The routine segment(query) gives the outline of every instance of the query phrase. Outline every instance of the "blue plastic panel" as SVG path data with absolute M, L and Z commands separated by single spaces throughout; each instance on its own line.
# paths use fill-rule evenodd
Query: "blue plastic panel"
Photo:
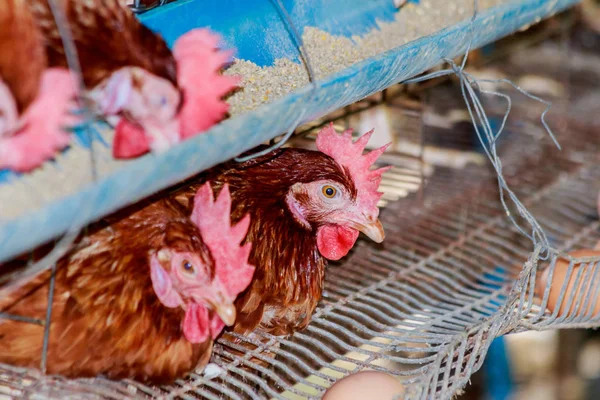
M 160 32 L 167 42 L 171 46 L 179 36 L 196 27 L 208 27 L 222 35 L 226 47 L 237 49 L 236 57 L 252 61 L 260 66 L 272 65 L 277 58 L 286 58 L 298 61 L 298 50 L 291 40 L 276 6 L 274 0 L 232 0 L 206 1 L 188 0 L 175 2 L 141 15 L 142 22 L 155 31 Z M 281 0 L 300 32 L 304 26 L 317 27 L 329 33 L 349 37 L 353 35 L 363 35 L 377 27 L 376 20 L 392 22 L 396 11 L 391 0 L 327 0 L 323 1 L 305 0 Z
M 0 262 L 10 258 L 63 233 L 72 225 L 81 226 L 243 152 L 286 131 L 303 108 L 307 110 L 305 121 L 321 116 L 416 75 L 436 65 L 445 57 L 454 57 L 465 52 L 468 41 L 469 21 L 465 22 L 366 60 L 320 82 L 316 95 L 309 99 L 307 87 L 247 114 L 227 120 L 204 134 L 193 138 L 159 155 L 151 154 L 126 164 L 119 170 L 71 196 L 56 201 L 15 220 L 0 223 Z M 277 57 L 295 57 L 296 51 L 270 0 L 239 1 L 235 0 L 189 0 L 176 3 L 143 15 L 143 22 L 159 31 L 171 42 L 191 28 L 207 25 L 223 35 L 228 45 L 238 48 L 238 56 L 268 66 Z M 326 0 L 319 2 L 304 0 L 284 0 L 298 25 L 314 24 L 332 33 L 364 33 L 375 27 L 375 19 L 391 19 L 394 11 L 391 0 Z M 574 4 L 578 0 L 522 0 L 482 12 L 473 25 L 474 47 L 480 47 Z

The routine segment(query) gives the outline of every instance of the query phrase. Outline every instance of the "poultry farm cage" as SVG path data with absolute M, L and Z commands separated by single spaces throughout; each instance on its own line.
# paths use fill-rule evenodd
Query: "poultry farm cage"
M 164 152 L 125 162 L 112 160 L 108 150 L 112 132 L 103 128 L 93 128 L 93 139 L 79 133 L 79 143 L 36 172 L 22 176 L 0 170 L 0 263 L 52 240 L 67 241 L 94 220 L 287 132 L 299 133 L 286 145 L 313 148 L 315 128 L 333 119 L 339 127 L 364 131 L 376 126 L 375 142 L 393 141 L 377 164 L 393 166 L 382 180 L 381 220 L 386 230 L 386 241 L 379 246 L 360 240 L 347 258 L 328 266 L 324 296 L 307 329 L 284 338 L 259 332 L 247 336 L 232 334 L 217 341 L 209 369 L 192 374 L 170 386 L 150 386 L 132 380 L 112 381 L 103 378 L 70 380 L 8 365 L 0 366 L 0 396 L 10 398 L 182 398 L 285 399 L 318 398 L 338 379 L 361 370 L 378 370 L 397 376 L 404 386 L 406 398 L 450 398 L 468 383 L 470 376 L 481 367 L 490 344 L 498 336 L 519 331 L 599 326 L 597 258 L 574 259 L 564 252 L 583 247 L 593 249 L 600 238 L 596 201 L 600 180 L 597 166 L 600 142 L 591 122 L 566 106 L 545 116 L 548 104 L 524 95 L 525 82 L 513 93 L 511 118 L 503 121 L 507 98 L 494 96 L 485 99 L 486 119 L 474 120 L 482 132 L 487 124 L 494 136 L 474 133 L 459 87 L 436 87 L 410 101 L 405 94 L 407 80 L 447 60 L 464 86 L 478 86 L 452 59 L 536 23 L 577 3 L 569 0 L 516 0 L 458 1 L 420 0 L 397 8 L 392 1 L 333 0 L 316 5 L 300 0 L 251 2 L 182 0 L 134 7 L 143 23 L 162 34 L 169 44 L 194 27 L 207 26 L 221 34 L 227 47 L 236 48 L 235 60 L 226 73 L 242 75 L 244 89 L 230 97 L 231 117 L 208 131 Z M 555 48 L 537 47 L 538 54 L 514 54 L 502 78 L 539 70 L 555 75 L 580 68 L 591 74 L 599 59 L 557 58 Z M 597 76 L 571 84 L 590 94 L 600 81 Z M 498 92 L 502 80 L 480 80 L 481 91 Z M 543 93 L 561 105 L 567 95 L 546 88 Z M 51 257 L 28 274 L 50 267 L 57 259 Z M 563 273 L 558 289 L 549 290 L 554 276 Z M 544 132 L 545 121 L 560 128 L 551 135 Z M 540 292 L 538 286 L 541 275 L 550 279 Z M 553 66 L 544 63 L 550 56 Z

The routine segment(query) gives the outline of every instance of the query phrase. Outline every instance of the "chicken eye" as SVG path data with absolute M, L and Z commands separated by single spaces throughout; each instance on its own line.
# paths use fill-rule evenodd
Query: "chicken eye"
M 336 195 L 337 191 L 334 187 L 327 185 L 325 186 L 323 186 L 322 191 L 323 195 L 328 198 L 332 198 Z
M 195 273 L 195 269 L 193 265 L 190 261 L 186 260 L 185 259 L 182 263 L 182 267 L 185 272 L 191 274 Z
M 155 96 L 154 98 L 153 96 L 152 102 L 153 102 L 155 106 L 162 107 L 166 106 L 168 102 L 168 100 L 166 96 Z
M 164 107 L 168 104 L 168 100 L 167 96 L 162 95 L 156 95 L 158 96 L 153 96 L 150 101 L 153 106 L 158 107 Z

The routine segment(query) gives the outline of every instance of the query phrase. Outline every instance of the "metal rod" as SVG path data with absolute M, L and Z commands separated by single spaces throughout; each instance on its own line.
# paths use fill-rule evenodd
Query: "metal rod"
M 45 322 L 43 343 L 42 352 L 41 364 L 40 368 L 42 373 L 46 374 L 47 360 L 47 356 L 49 341 L 51 323 L 54 292 L 56 275 L 56 263 L 54 263 L 51 269 L 51 275 L 49 285 L 48 299 L 47 306 Z
M 137 14 L 141 14 L 151 10 L 158 7 L 165 5 L 168 1 L 169 0 L 164 0 L 156 1 L 151 4 L 147 5 L 142 4 L 142 0 L 134 0 L 133 4 L 130 4 L 129 7 L 131 11 Z
M 89 111 L 85 105 L 84 97 L 85 87 L 85 83 L 83 77 L 82 68 L 79 59 L 77 48 L 70 26 L 68 19 L 57 0 L 48 0 L 48 4 L 56 24 L 60 36 L 69 70 L 73 72 L 77 78 L 78 91 L 77 92 L 77 103 L 85 115 L 89 114 Z M 83 128 L 89 141 L 90 145 L 89 153 L 91 166 L 91 175 L 94 182 L 97 180 L 97 175 L 96 158 L 94 148 L 92 144 L 93 139 L 89 124 L 85 124 Z M 87 118 L 88 122 L 92 118 Z
M 4 312 L 0 312 L 0 319 L 13 320 L 13 321 L 29 323 L 39 325 L 44 325 L 44 321 L 36 318 L 34 318 L 18 315 L 8 313 Z

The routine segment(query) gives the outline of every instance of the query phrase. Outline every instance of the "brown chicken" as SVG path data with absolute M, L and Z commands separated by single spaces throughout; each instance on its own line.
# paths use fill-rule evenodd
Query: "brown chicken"
M 171 195 L 184 205 L 189 204 L 197 188 L 208 180 L 216 192 L 228 184 L 232 198 L 232 223 L 248 214 L 252 217 L 247 238 L 253 245 L 249 261 L 256 267 L 254 279 L 248 289 L 242 293 L 236 302 L 238 316 L 233 331 L 244 334 L 250 332 L 257 327 L 271 334 L 284 335 L 306 327 L 321 296 L 323 288 L 326 259 L 336 260 L 346 255 L 355 243 L 360 231 L 378 243 L 384 240 L 384 231 L 378 219 L 377 203 L 381 195 L 377 191 L 384 168 L 370 171 L 370 167 L 386 147 L 361 155 L 371 135 L 366 134 L 353 144 L 350 131 L 339 136 L 330 125 L 321 131 L 317 140 L 318 151 L 288 148 L 280 149 L 261 157 L 242 163 L 228 162 L 200 175 Z
M 205 131 L 227 116 L 228 105 L 222 98 L 237 86 L 237 77 L 221 75 L 221 69 L 231 56 L 231 52 L 219 50 L 220 38 L 207 29 L 194 29 L 179 37 L 170 51 L 162 37 L 140 23 L 128 7 L 120 0 L 53 0 L 61 4 L 60 8 L 66 16 L 76 47 L 81 66 L 91 108 L 115 124 L 115 134 L 113 142 L 113 156 L 117 158 L 133 158 L 151 151 L 163 151 L 185 139 Z M 63 43 L 48 0 L 31 0 L 32 9 L 40 22 L 44 36 L 50 65 L 57 66 L 67 65 Z
M 64 148 L 69 142 L 69 135 L 62 130 L 63 125 L 67 125 L 66 111 L 75 93 L 74 81 L 66 69 L 47 69 L 47 61 L 41 33 L 29 9 L 27 0 L 1 0 L 0 5 L 0 170 L 7 168 L 21 172 L 29 171 L 54 156 L 55 152 Z
M 230 197 L 227 189 L 222 190 L 216 202 L 209 184 L 200 188 L 195 198 L 191 217 L 177 202 L 167 199 L 158 200 L 142 207 L 138 206 L 129 215 L 117 214 L 117 221 L 92 233 L 74 253 L 58 262 L 48 353 L 47 371 L 52 374 L 79 377 L 103 375 L 113 379 L 130 378 L 157 383 L 169 382 L 206 363 L 210 357 L 213 341 L 225 325 L 232 325 L 236 316 L 234 301 L 237 295 L 248 286 L 255 269 L 247 263 L 251 244 L 241 245 L 249 224 L 248 218 L 241 218 L 236 226 L 230 226 Z M 29 367 L 39 367 L 41 357 L 43 326 L 5 320 L 0 323 L 0 362 Z M 0 309 L 5 312 L 40 319 L 45 317 L 50 274 L 45 272 L 0 302 Z
M 163 39 L 142 24 L 129 9 L 118 0 L 55 0 L 60 6 L 69 23 L 69 28 L 75 44 L 86 87 L 90 91 L 89 96 L 103 115 L 122 115 L 142 126 L 146 132 L 156 137 L 158 142 L 176 134 L 177 126 L 175 119 L 181 100 L 181 95 L 177 86 L 177 65 L 172 53 Z M 45 40 L 49 65 L 66 67 L 67 63 L 63 42 L 48 0 L 29 0 L 30 7 L 39 22 Z

